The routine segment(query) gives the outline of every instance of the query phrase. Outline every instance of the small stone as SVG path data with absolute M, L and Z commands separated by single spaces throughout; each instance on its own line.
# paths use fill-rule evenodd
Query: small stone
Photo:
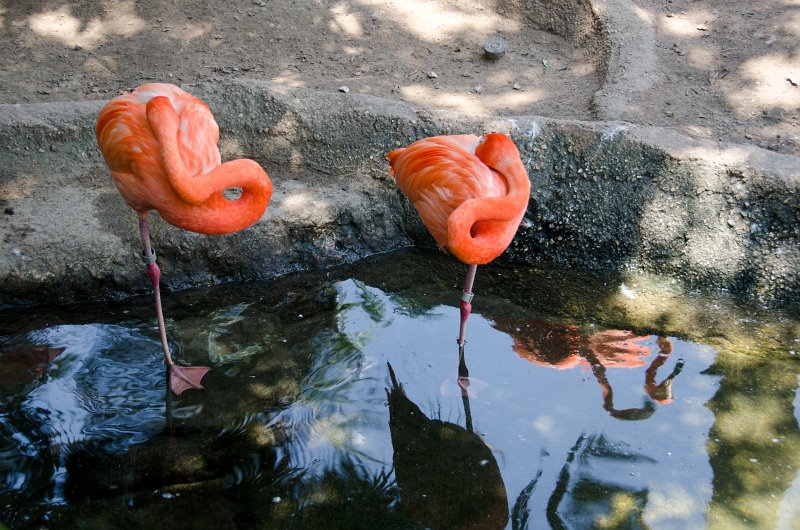
M 479 94 L 483 93 L 484 89 L 482 85 L 474 85 L 473 87 L 472 85 L 471 91 L 477 94 Z
M 350 91 L 349 87 L 343 85 L 338 88 L 339 91 L 343 93 L 347 93 Z
M 520 84 L 515 82 L 514 84 L 513 82 L 512 89 L 515 90 L 520 90 L 521 88 Z
M 427 75 L 429 79 L 435 79 L 439 77 L 435 71 L 429 71 Z
M 76 51 L 82 50 L 84 48 L 78 44 L 75 44 L 73 49 Z

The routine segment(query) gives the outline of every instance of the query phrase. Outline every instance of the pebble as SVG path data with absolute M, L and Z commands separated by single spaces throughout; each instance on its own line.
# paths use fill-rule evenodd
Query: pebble
M 338 88 L 339 91 L 343 93 L 347 93 L 350 91 L 349 87 L 343 85 Z
M 431 71 L 427 73 L 428 78 L 433 79 L 438 78 L 438 76 L 436 72 L 435 71 Z
M 473 85 L 471 89 L 473 93 L 479 94 L 483 93 L 484 89 L 485 88 L 481 85 Z

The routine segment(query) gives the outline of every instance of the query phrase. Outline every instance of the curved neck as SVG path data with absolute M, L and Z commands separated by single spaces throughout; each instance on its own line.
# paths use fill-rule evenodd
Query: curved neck
M 147 102 L 146 111 L 149 124 L 158 142 L 167 179 L 180 202 L 168 204 L 163 208 L 156 207 L 164 218 L 172 224 L 192 231 L 212 234 L 231 233 L 245 228 L 258 220 L 265 210 L 272 193 L 272 185 L 267 175 L 255 161 L 243 159 L 225 163 L 202 175 L 190 175 L 182 158 L 178 138 L 180 119 L 168 97 L 158 95 Z M 224 190 L 240 186 L 243 190 L 241 198 L 231 201 L 225 199 L 222 194 Z
M 491 197 L 470 199 L 461 204 L 448 218 L 448 250 L 463 262 L 470 264 L 485 264 L 499 256 L 510 244 L 526 211 L 530 194 L 530 181 L 516 147 L 508 137 L 502 134 L 486 135 L 484 142 L 477 147 L 475 153 L 484 163 L 502 176 L 508 184 L 508 193 L 502 197 Z
M 525 199 L 527 205 L 530 193 L 530 180 L 517 148 L 509 137 L 501 133 L 494 133 L 485 136 L 483 142 L 476 147 L 475 154 L 482 162 L 502 176 L 508 184 L 508 196 L 521 197 Z

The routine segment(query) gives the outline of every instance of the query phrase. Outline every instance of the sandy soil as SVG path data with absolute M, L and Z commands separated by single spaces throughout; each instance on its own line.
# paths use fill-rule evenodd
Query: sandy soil
M 241 78 L 266 79 L 314 89 L 368 94 L 407 101 L 410 105 L 452 109 L 473 114 L 534 115 L 592 120 L 598 118 L 592 97 L 605 83 L 600 51 L 539 29 L 525 13 L 525 0 L 307 0 L 190 0 L 182 3 L 165 0 L 0 0 L 0 103 L 52 102 L 85 99 L 107 99 L 140 83 L 157 80 L 183 84 Z M 656 72 L 656 83 L 629 100 L 620 118 L 630 122 L 668 127 L 694 137 L 753 144 L 779 152 L 800 156 L 800 0 L 729 0 L 635 0 L 634 11 L 654 34 L 654 53 L 634 60 L 649 61 L 647 68 Z M 510 51 L 494 62 L 482 55 L 483 42 L 492 35 L 504 36 Z

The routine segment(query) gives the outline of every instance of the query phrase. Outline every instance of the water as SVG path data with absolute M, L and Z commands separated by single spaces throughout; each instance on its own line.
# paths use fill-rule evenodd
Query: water
M 168 334 L 178 362 L 213 365 L 202 392 L 189 391 L 179 398 L 168 395 L 150 298 L 138 298 L 115 304 L 8 311 L 0 315 L 0 519 L 12 528 L 800 528 L 800 430 L 798 426 L 798 320 L 790 315 L 739 306 L 720 297 L 682 295 L 672 283 L 648 277 L 594 276 L 497 264 L 479 268 L 463 366 L 456 345 L 459 287 L 466 268 L 436 253 L 411 250 L 322 274 L 300 274 L 264 283 L 165 295 Z

